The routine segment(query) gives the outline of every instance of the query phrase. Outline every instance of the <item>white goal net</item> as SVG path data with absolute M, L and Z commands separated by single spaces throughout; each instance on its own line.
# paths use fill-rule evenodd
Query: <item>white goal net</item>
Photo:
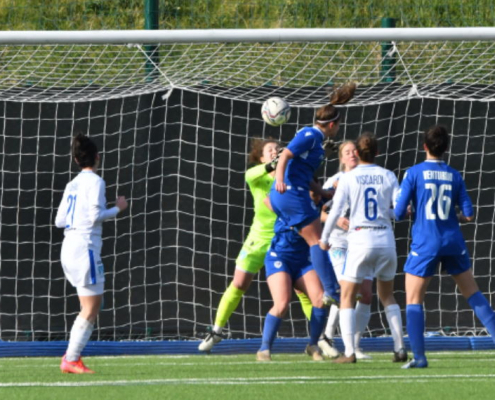
M 58 32 L 39 32 L 28 37 L 16 32 L 0 33 L 0 340 L 65 340 L 78 308 L 76 293 L 64 279 L 59 260 L 63 232 L 54 227 L 54 217 L 66 183 L 78 172 L 70 159 L 70 138 L 78 131 L 89 135 L 97 142 L 102 154 L 101 174 L 107 184 L 107 199 L 123 194 L 130 199 L 130 208 L 117 219 L 104 225 L 103 259 L 107 276 L 104 305 L 98 321 L 97 339 L 105 340 L 195 338 L 212 323 L 220 298 L 232 277 L 237 256 L 252 220 L 252 201 L 244 180 L 251 137 L 273 137 L 287 143 L 300 127 L 312 124 L 315 108 L 327 102 L 330 87 L 352 81 L 360 85 L 353 101 L 344 107 L 338 141 L 355 138 L 366 130 L 378 135 L 381 153 L 378 163 L 394 171 L 402 179 L 404 170 L 423 159 L 420 133 L 433 124 L 444 124 L 453 134 L 448 162 L 462 173 L 475 208 L 476 220 L 463 226 L 480 289 L 490 300 L 495 292 L 493 262 L 495 183 L 495 117 L 494 30 L 486 30 L 485 36 L 456 33 L 452 40 L 401 38 L 399 29 L 372 37 L 366 31 L 360 39 L 349 38 L 344 31 L 320 30 L 316 38 L 303 29 L 285 37 L 283 29 L 254 34 L 254 38 L 236 38 L 236 32 L 164 32 L 166 39 L 133 37 L 132 32 L 94 33 L 92 40 Z M 427 330 L 459 335 L 483 333 L 477 320 L 448 277 L 436 275 L 427 295 Z M 228 332 L 232 338 L 258 337 L 271 302 L 262 271 L 229 321 Z M 266 125 L 261 121 L 260 104 L 270 96 L 284 96 L 293 108 L 290 122 L 277 129 Z M 307 325 L 299 305 L 295 300 L 279 335 L 291 337 L 307 336 Z M 396 224 L 400 272 L 409 246 L 409 222 Z M 368 334 L 375 336 L 387 334 L 383 313 L 375 300 Z M 322 179 L 335 173 L 338 164 L 334 153 L 319 172 Z M 397 298 L 404 308 L 403 275 L 397 277 Z

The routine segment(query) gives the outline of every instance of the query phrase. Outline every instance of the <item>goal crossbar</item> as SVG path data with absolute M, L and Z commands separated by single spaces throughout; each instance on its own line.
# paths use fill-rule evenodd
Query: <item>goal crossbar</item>
M 361 41 L 371 42 L 376 41 L 486 41 L 495 40 L 495 28 L 491 27 L 475 28 L 392 28 L 336 29 L 245 29 L 179 30 L 137 30 L 61 31 L 6 31 L 0 32 L 0 44 L 22 44 L 26 45 L 43 44 L 146 44 L 169 43 L 197 43 L 220 42 L 224 43 L 249 42 L 315 42 L 330 41 L 334 42 Z

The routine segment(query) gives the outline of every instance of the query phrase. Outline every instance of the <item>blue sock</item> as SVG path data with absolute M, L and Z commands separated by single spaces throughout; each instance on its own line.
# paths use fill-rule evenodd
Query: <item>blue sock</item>
M 487 300 L 479 290 L 466 300 L 474 311 L 479 320 L 481 321 L 495 342 L 495 314 Z
M 310 324 L 310 345 L 317 345 L 320 336 L 325 326 L 327 318 L 327 314 L 328 308 L 318 308 L 313 306 L 311 315 Z
M 328 253 L 320 248 L 319 245 L 314 245 L 310 247 L 310 253 L 313 266 L 321 282 L 326 293 L 332 295 L 332 296 L 336 294 L 336 289 L 338 285 L 334 270 L 330 262 L 329 258 Z
M 424 314 L 423 305 L 419 304 L 412 304 L 406 306 L 407 333 L 408 332 L 411 349 L 415 360 L 421 360 L 426 359 L 425 354 L 424 331 L 425 327 L 424 318 Z
M 265 319 L 263 330 L 262 340 L 262 344 L 260 350 L 261 351 L 267 350 L 271 350 L 272 345 L 274 341 L 280 325 L 282 319 L 274 316 L 268 313 Z

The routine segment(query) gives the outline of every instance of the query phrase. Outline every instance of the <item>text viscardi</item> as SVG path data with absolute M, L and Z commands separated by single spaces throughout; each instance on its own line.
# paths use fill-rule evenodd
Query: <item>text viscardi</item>
M 381 175 L 360 175 L 356 176 L 357 183 L 361 185 L 382 185 L 383 183 L 383 176 Z

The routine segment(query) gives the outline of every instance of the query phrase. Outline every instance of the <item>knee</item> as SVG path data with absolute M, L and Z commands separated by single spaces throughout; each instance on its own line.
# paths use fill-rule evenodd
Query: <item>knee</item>
M 248 290 L 250 286 L 252 280 L 246 277 L 244 278 L 234 278 L 234 280 L 232 282 L 232 286 L 235 288 L 244 292 Z
M 322 291 L 315 291 L 315 292 L 311 299 L 311 305 L 314 307 L 321 308 L 325 307 L 324 303 L 323 302 L 324 292 Z
M 359 302 L 363 304 L 370 305 L 372 302 L 372 293 L 369 291 L 365 291 L 361 293 L 361 297 L 359 300 Z
M 388 295 L 390 296 L 381 297 L 380 300 L 383 306 L 383 307 L 387 307 L 394 304 L 397 304 L 395 297 L 392 295 Z
M 97 302 L 93 303 L 95 304 L 87 304 L 83 307 L 81 309 L 79 316 L 84 319 L 94 324 L 100 311 L 101 307 L 101 301 Z
M 269 313 L 279 318 L 283 318 L 287 312 L 288 311 L 289 303 L 287 302 L 279 302 L 274 304 Z
M 90 308 L 92 309 L 85 309 L 81 310 L 80 314 L 80 317 L 88 321 L 93 324 L 94 324 L 96 320 L 99 313 L 99 308 L 97 309 Z
M 323 302 L 323 298 L 321 297 L 317 300 L 312 302 L 312 306 L 318 308 L 324 308 L 325 306 Z

